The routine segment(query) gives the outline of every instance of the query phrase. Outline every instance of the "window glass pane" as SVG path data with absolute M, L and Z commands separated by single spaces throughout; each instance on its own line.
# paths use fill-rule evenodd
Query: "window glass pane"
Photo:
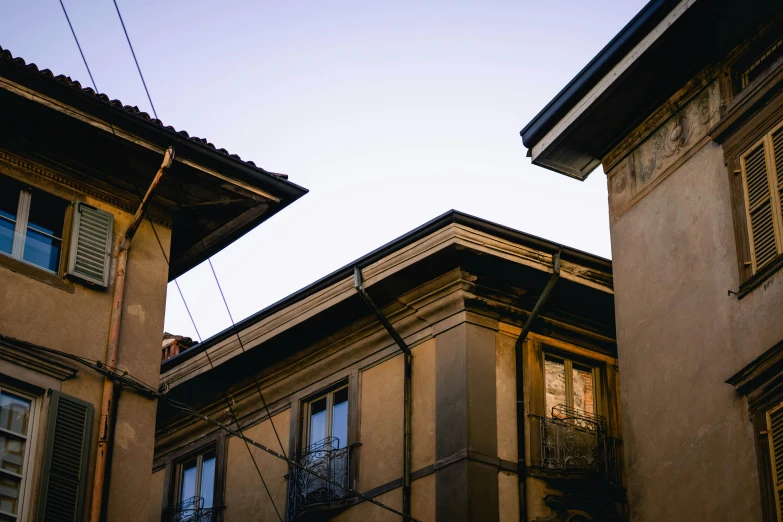
M 0 468 L 21 475 L 23 471 L 24 460 L 24 456 L 26 445 L 26 441 L 18 437 L 0 432 Z
M 27 400 L 4 392 L 0 394 L 0 428 L 24 435 L 27 435 L 31 402 Z
M 310 444 L 320 441 L 327 437 L 327 428 L 326 419 L 327 415 L 326 408 L 326 397 L 325 397 L 311 403 L 310 412 L 309 443 Z
M 545 359 L 545 414 L 548 418 L 552 416 L 552 408 L 557 405 L 563 404 L 567 404 L 566 395 L 565 366 L 563 360 L 547 356 Z
M 180 502 L 185 501 L 195 496 L 196 496 L 197 461 L 195 458 L 189 461 L 188 461 L 182 465 L 180 495 Z
M 0 477 L 0 511 L 17 515 L 19 507 L 20 491 L 21 480 L 19 479 L 8 477 Z
M 209 508 L 213 507 L 215 472 L 215 451 L 210 451 L 203 456 L 201 473 L 200 496 L 204 498 L 203 507 L 205 508 Z
M 60 253 L 64 216 L 67 203 L 61 199 L 46 193 L 35 191 L 32 195 L 23 258 L 24 260 L 52 271 L 56 271 Z
M 574 408 L 585 411 L 589 413 L 595 413 L 593 387 L 593 376 L 591 368 L 575 364 L 573 366 L 573 380 Z
M 348 389 L 345 388 L 334 393 L 334 402 L 332 420 L 332 436 L 339 439 L 339 444 L 335 445 L 335 449 L 345 447 L 347 443 L 348 413 Z
M 59 259 L 61 242 L 59 239 L 54 239 L 39 233 L 32 229 L 28 228 L 25 240 L 23 259 L 28 262 L 47 269 L 51 271 L 57 271 Z
M 19 190 L 12 186 L 7 186 L 3 178 L 0 182 L 0 252 L 10 254 L 12 250 L 15 223 L 18 204 Z

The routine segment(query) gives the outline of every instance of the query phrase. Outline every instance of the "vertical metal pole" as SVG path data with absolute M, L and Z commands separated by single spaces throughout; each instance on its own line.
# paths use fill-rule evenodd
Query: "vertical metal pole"
M 123 236 L 120 246 L 114 283 L 114 294 L 111 308 L 106 365 L 111 369 L 116 368 L 119 349 L 119 341 L 129 248 L 145 212 L 151 201 L 151 195 L 174 160 L 174 149 L 170 147 L 166 151 L 163 161 L 139 206 L 130 225 Z M 115 389 L 115 381 L 105 376 L 104 381 L 101 406 L 101 414 L 94 476 L 90 517 L 90 522 L 101 522 L 109 447 L 111 439 L 112 413 L 117 410 L 114 403 Z
M 403 499 L 402 510 L 405 515 L 411 515 L 411 454 L 412 432 L 412 357 L 410 353 L 404 353 L 404 430 L 403 453 L 403 487 L 402 491 Z
M 363 278 L 361 270 L 357 265 L 354 270 L 354 280 L 355 288 L 367 305 L 373 312 L 394 340 L 403 353 L 404 361 L 404 412 L 403 469 L 402 504 L 403 521 L 411 520 L 411 454 L 412 432 L 411 426 L 412 408 L 412 354 L 408 346 L 374 302 L 363 285 Z
M 526 420 L 524 414 L 524 363 L 522 355 L 522 349 L 527 336 L 531 329 L 534 322 L 552 291 L 560 275 L 560 264 L 561 250 L 552 256 L 553 271 L 546 285 L 529 316 L 515 344 L 516 376 L 517 420 L 518 460 L 519 504 L 520 522 L 527 522 L 526 481 L 526 447 L 525 436 Z

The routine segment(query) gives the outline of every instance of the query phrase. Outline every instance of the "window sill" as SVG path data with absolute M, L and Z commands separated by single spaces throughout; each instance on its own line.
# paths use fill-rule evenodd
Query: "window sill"
M 75 285 L 70 281 L 66 280 L 54 273 L 3 254 L 0 254 L 0 266 L 8 269 L 54 287 L 71 293 L 75 293 Z
M 747 295 L 753 290 L 759 286 L 767 279 L 783 267 L 783 253 L 776 258 L 740 285 L 739 290 L 737 293 L 737 299 L 741 299 Z

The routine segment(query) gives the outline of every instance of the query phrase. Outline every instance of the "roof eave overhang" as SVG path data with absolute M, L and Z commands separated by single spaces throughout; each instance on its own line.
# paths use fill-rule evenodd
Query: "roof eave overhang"
M 168 146 L 174 146 L 176 150 L 176 163 L 186 176 L 195 172 L 205 180 L 213 179 L 215 184 L 235 186 L 249 198 L 260 203 L 220 226 L 206 246 L 202 241 L 180 258 L 172 254 L 169 276 L 170 281 L 226 247 L 307 193 L 307 189 L 254 165 L 196 138 L 163 126 L 156 121 L 141 116 L 47 75 L 22 63 L 0 60 L 0 90 L 22 98 L 51 112 L 78 121 L 89 134 L 96 137 L 109 136 L 117 142 L 123 141 L 140 153 L 148 151 L 162 155 Z M 188 176 L 189 183 L 198 183 L 199 176 Z
M 760 25 L 781 14 L 779 3 L 762 0 L 746 0 L 740 10 L 734 0 L 652 0 L 520 133 L 533 163 L 573 178 L 584 180 L 623 139 L 697 74 L 717 65 L 740 42 L 754 35 Z
M 647 4 L 599 54 L 520 132 L 523 142 L 534 164 L 582 181 L 601 163 L 601 158 L 586 151 L 577 151 L 573 154 L 563 154 L 569 147 L 568 134 L 585 115 L 594 112 L 598 101 L 604 98 L 622 78 L 626 78 L 637 62 L 644 61 L 645 53 L 661 39 L 665 37 L 667 30 L 698 0 L 653 0 Z
M 241 332 L 252 329 L 256 325 L 304 302 L 312 297 L 353 280 L 353 270 L 356 266 L 363 268 L 382 265 L 390 259 L 412 255 L 406 251 L 416 245 L 430 241 L 440 233 L 447 239 L 444 243 L 434 242 L 441 248 L 448 242 L 454 242 L 459 238 L 447 230 L 460 228 L 484 234 L 488 237 L 495 237 L 515 247 L 537 252 L 535 264 L 545 273 L 549 268 L 548 262 L 538 259 L 538 253 L 553 254 L 559 251 L 564 264 L 582 267 L 575 282 L 605 294 L 614 294 L 611 281 L 612 265 L 610 260 L 531 235 L 457 211 L 451 210 L 339 269 L 306 287 L 254 314 L 197 345 L 162 363 L 161 368 L 162 374 L 173 370 L 194 357 L 227 341 Z M 406 264 L 395 261 L 389 264 L 395 267 L 388 273 L 366 274 L 366 284 L 372 285 L 398 271 Z M 590 282 L 585 275 L 590 272 L 602 275 L 602 282 Z M 414 257 L 419 260 L 432 257 L 434 250 L 428 248 L 426 255 L 418 253 Z M 393 285 L 397 292 L 403 292 L 402 284 L 410 284 L 412 280 L 404 278 L 400 285 Z M 359 308 L 364 315 L 368 312 L 362 304 Z M 350 286 L 349 295 L 355 294 Z M 566 279 L 572 276 L 565 274 Z M 348 320 L 348 316 L 341 319 Z

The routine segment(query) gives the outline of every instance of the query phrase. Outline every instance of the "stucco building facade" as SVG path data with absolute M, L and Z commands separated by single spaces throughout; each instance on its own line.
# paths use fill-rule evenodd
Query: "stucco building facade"
M 216 149 L 205 141 L 172 130 L 138 110 L 25 62 L 0 49 L 0 259 L 0 519 L 17 521 L 48 520 L 135 520 L 146 517 L 150 498 L 135 492 L 149 490 L 165 302 L 168 281 L 197 264 L 305 193 L 303 188 Z
M 694 1 L 650 2 L 521 133 L 534 163 L 581 180 L 600 164 L 607 176 L 615 287 L 618 353 L 623 376 L 621 387 L 625 457 L 631 520 L 706 520 L 779 521 L 783 450 L 780 445 L 781 361 L 783 354 L 783 225 L 781 218 L 783 179 L 783 47 L 780 3 L 772 2 Z
M 170 387 L 167 398 L 159 402 L 149 521 L 205 516 L 212 520 L 326 520 L 517 521 L 524 512 L 533 520 L 625 520 L 627 510 L 622 475 L 622 452 L 611 263 L 606 260 L 453 211 L 397 239 L 217 335 L 163 362 L 161 381 Z M 296 461 L 295 466 L 263 450 L 257 444 Z M 201 418 L 203 414 L 234 432 Z M 395 511 L 370 503 L 371 498 Z M 247 445 L 238 434 L 252 439 Z

